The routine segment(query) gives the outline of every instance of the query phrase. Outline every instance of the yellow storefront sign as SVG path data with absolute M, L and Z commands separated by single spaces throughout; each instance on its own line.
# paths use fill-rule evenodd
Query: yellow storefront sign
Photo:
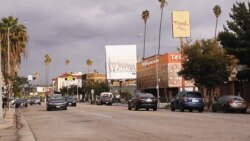
M 189 11 L 173 11 L 172 14 L 172 20 L 173 36 L 174 38 L 189 37 L 191 36 L 190 29 L 190 20 Z

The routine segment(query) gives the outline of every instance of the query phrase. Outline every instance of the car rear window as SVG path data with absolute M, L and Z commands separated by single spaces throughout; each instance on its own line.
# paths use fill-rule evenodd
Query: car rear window
M 144 98 L 154 98 L 154 96 L 152 94 L 148 93 L 143 93 L 145 94 L 140 94 L 139 97 Z
M 240 101 L 244 101 L 244 99 L 242 97 L 238 96 L 230 96 L 227 98 Z
M 197 92 L 188 92 L 187 95 L 188 97 L 201 98 L 202 98 L 201 93 Z

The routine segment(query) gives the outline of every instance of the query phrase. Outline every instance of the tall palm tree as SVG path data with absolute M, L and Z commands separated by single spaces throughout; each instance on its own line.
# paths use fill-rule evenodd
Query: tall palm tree
M 219 5 L 216 5 L 213 9 L 213 11 L 216 17 L 216 21 L 215 32 L 215 37 L 214 37 L 216 40 L 217 29 L 218 21 L 218 17 L 219 17 L 221 13 L 221 9 Z
M 46 67 L 46 71 L 45 74 L 46 72 L 45 77 L 46 85 L 48 88 L 49 74 L 49 64 L 51 63 L 52 59 L 47 53 L 45 56 L 44 62 Z
M 27 48 L 28 38 L 28 34 L 26 30 L 26 27 L 18 22 L 18 18 L 15 18 L 11 16 L 3 18 L 2 18 L 0 22 L 0 30 L 2 42 L 2 64 L 4 80 L 7 81 L 8 73 L 8 66 L 7 68 L 8 62 L 8 28 L 9 30 L 9 34 L 10 52 L 9 50 L 10 56 L 10 77 L 13 78 L 16 76 L 19 70 L 22 59 L 22 54 L 23 56 L 23 57 L 27 57 Z
M 68 72 L 68 66 L 70 62 L 70 59 L 66 59 L 65 62 L 67 69 L 67 74 Z
M 87 59 L 86 62 L 88 69 L 88 74 L 90 71 L 90 69 L 93 63 L 93 61 L 91 59 Z
M 146 31 L 146 24 L 149 17 L 149 11 L 148 10 L 144 10 L 142 13 L 142 18 L 144 21 L 145 26 L 144 27 L 144 42 L 143 55 L 143 60 L 145 56 L 145 45 Z
M 157 0 L 160 2 L 161 14 L 160 21 L 159 34 L 159 40 L 158 53 L 159 56 L 160 52 L 160 48 L 161 34 L 161 30 L 162 20 L 163 10 L 165 6 L 166 4 L 167 6 L 167 4 L 166 0 Z

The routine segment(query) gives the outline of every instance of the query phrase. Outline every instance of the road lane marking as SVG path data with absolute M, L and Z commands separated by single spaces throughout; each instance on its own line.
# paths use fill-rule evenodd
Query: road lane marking
M 90 114 L 99 116 L 109 118 L 113 118 L 110 116 L 98 113 L 90 113 Z

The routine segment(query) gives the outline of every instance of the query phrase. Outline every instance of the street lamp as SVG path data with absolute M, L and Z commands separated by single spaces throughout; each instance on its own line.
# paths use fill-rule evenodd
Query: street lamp
M 0 40 L 0 107 L 1 105 L 0 110 L 0 124 L 3 123 L 3 110 L 2 103 L 3 105 L 2 96 L 2 73 L 1 58 L 1 37 Z

